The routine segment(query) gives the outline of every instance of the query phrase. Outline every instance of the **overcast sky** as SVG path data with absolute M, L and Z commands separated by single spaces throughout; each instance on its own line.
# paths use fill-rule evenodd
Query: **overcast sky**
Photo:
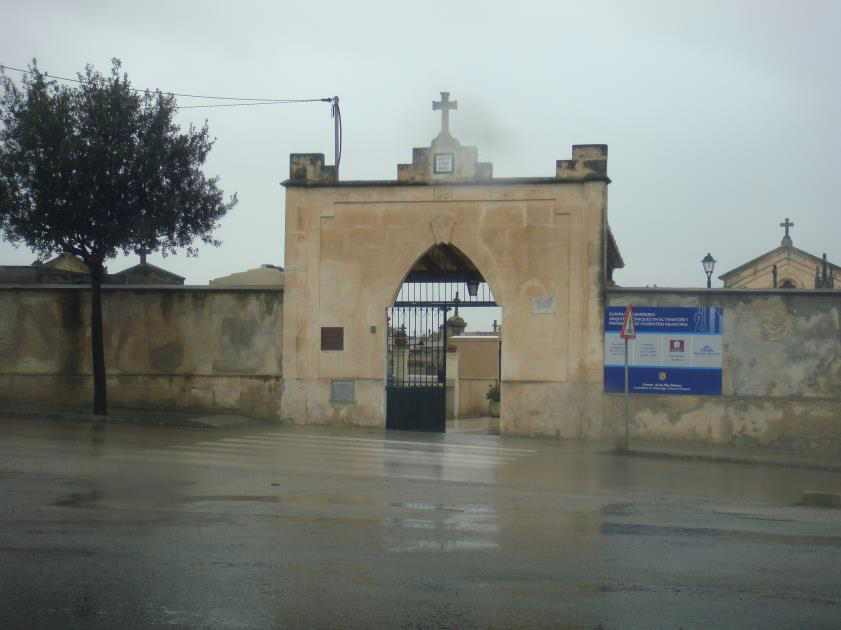
M 35 56 L 42 70 L 71 77 L 88 62 L 107 73 L 111 57 L 119 57 L 134 86 L 182 93 L 278 99 L 340 96 L 344 128 L 341 179 L 395 179 L 397 164 L 410 162 L 412 147 L 429 145 L 441 123 L 430 102 L 447 90 L 460 106 L 451 116 L 451 131 L 465 145 L 478 145 L 480 160 L 493 162 L 495 176 L 552 176 L 556 159 L 570 158 L 571 144 L 609 144 L 609 220 L 627 266 L 614 277 L 625 286 L 701 286 L 706 282 L 699 261 L 709 250 L 718 261 L 716 276 L 780 244 L 782 219 L 792 217 L 794 245 L 841 265 L 841 3 L 836 0 L 619 1 L 419 2 L 410 1 L 214 2 L 209 0 L 169 2 L 15 2 L 4 0 L 0 63 L 22 68 Z M 206 118 L 217 141 L 205 169 L 240 200 L 218 230 L 221 248 L 201 247 L 199 258 L 150 256 L 150 261 L 185 276 L 188 284 L 206 284 L 209 279 L 266 263 L 283 264 L 283 187 L 291 152 L 324 152 L 333 163 L 332 122 L 328 103 L 181 110 L 178 122 L 201 124 Z M 0 264 L 30 264 L 36 255 L 1 243 Z M 109 271 L 119 271 L 137 259 L 111 260 Z M 180 105 L 203 103 L 180 98 Z

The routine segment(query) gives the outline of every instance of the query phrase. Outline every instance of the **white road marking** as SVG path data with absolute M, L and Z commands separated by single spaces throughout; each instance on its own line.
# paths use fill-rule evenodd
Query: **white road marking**
M 417 479 L 491 481 L 502 467 L 537 452 L 533 449 L 520 449 L 464 444 L 444 444 L 403 440 L 356 438 L 310 435 L 283 435 L 272 431 L 261 434 L 253 434 L 123 453 L 111 453 L 104 457 L 111 459 L 125 459 L 161 464 L 188 464 L 205 466 L 254 468 L 274 471 L 278 469 L 306 472 L 345 472 Z

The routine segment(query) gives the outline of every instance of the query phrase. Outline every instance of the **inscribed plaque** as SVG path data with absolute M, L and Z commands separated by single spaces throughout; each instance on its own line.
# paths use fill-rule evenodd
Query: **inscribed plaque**
M 354 403 L 354 382 L 350 380 L 333 380 L 331 383 L 331 403 Z
M 532 300 L 532 314 L 554 314 L 556 311 L 556 301 L 554 297 L 534 297 Z

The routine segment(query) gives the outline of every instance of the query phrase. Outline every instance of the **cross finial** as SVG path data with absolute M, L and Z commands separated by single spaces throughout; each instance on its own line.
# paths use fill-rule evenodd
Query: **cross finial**
M 457 109 L 458 105 L 457 101 L 449 101 L 449 92 L 441 92 L 441 101 L 433 101 L 432 105 L 433 111 L 437 110 L 441 110 L 441 125 L 442 123 L 441 135 L 449 135 L 449 110 L 453 110 Z
M 789 221 L 790 220 L 787 216 L 784 222 L 780 223 L 780 227 L 784 228 L 785 232 L 784 236 L 782 240 L 782 246 L 786 247 L 792 247 L 792 240 L 789 234 L 789 228 L 793 227 L 794 223 Z

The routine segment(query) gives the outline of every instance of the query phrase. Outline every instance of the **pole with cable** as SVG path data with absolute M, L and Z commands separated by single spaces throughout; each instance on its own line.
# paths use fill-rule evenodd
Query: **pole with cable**
M 326 101 L 331 103 L 331 116 L 334 120 L 334 150 L 336 173 L 336 177 L 338 178 L 342 149 L 342 130 L 341 115 L 339 107 L 339 96 L 335 96 L 330 99 L 325 99 Z

